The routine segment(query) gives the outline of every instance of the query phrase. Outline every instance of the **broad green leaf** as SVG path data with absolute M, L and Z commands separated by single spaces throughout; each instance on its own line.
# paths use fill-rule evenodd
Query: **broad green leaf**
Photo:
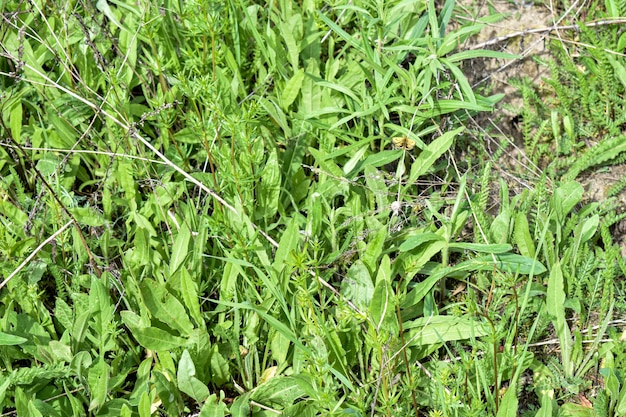
M 515 381 L 508 387 L 506 392 L 502 398 L 496 417 L 516 417 L 518 414 L 518 399 L 516 386 Z M 495 395 L 499 395 L 499 393 L 495 393 Z
M 307 236 L 317 236 L 320 234 L 323 220 L 324 200 L 324 196 L 318 192 L 313 192 L 308 197 L 306 203 L 306 212 L 307 214 L 306 227 L 305 231 Z
M 61 115 L 59 115 L 57 111 L 51 107 L 48 107 L 50 113 L 47 115 L 48 119 L 54 130 L 55 136 L 58 140 L 56 142 L 56 147 L 64 149 L 72 147 L 79 136 L 76 126 L 72 125 L 68 120 Z M 69 101 L 63 105 L 70 105 L 71 101 Z
M 314 417 L 317 415 L 314 407 L 311 407 L 309 403 L 305 401 L 301 401 L 287 407 L 283 411 L 283 415 L 287 416 L 310 417 Z M 341 413 L 347 416 L 351 413 L 345 410 Z M 359 414 L 355 412 L 351 414 L 355 416 Z
M 354 303 L 360 308 L 366 308 L 371 302 L 374 291 L 374 284 L 367 268 L 361 260 L 356 260 L 350 267 L 347 272 L 346 277 L 342 280 L 340 292 L 348 299 Z
M 120 417 L 132 417 L 132 413 L 131 410 L 127 404 L 122 404 L 122 406 L 120 412 Z
M 131 330 L 132 335 L 136 338 L 140 345 L 148 349 L 156 351 L 168 351 L 185 345 L 186 341 L 163 330 L 155 327 L 144 326 L 140 325 L 141 319 L 135 313 L 128 311 L 124 311 L 120 312 L 123 323 Z
M 521 255 L 508 253 L 509 254 L 486 255 L 467 261 L 472 264 L 471 270 L 482 270 L 486 271 L 491 270 L 495 267 L 506 272 L 515 274 L 517 273 L 526 275 L 530 274 L 537 275 L 544 273 L 546 269 L 539 261 Z M 494 262 L 494 255 L 495 257 L 495 265 Z
M 56 363 L 64 361 L 68 363 L 72 361 L 72 354 L 70 346 L 63 342 L 55 340 L 51 340 L 49 343 L 49 350 L 51 355 L 54 359 Z
M 151 258 L 150 236 L 148 231 L 145 228 L 138 227 L 135 232 L 133 242 L 133 246 L 125 255 L 126 261 L 132 266 L 145 266 L 150 264 Z
M 165 285 L 151 279 L 146 279 L 141 282 L 140 287 L 141 293 L 144 299 L 145 305 L 153 317 L 168 325 L 172 330 L 176 330 L 183 336 L 189 336 L 194 328 L 190 320 L 184 307 L 174 295 L 166 289 Z
M 507 242 L 509 238 L 511 221 L 510 212 L 507 208 L 498 214 L 491 224 L 489 232 L 490 232 L 491 240 L 501 244 Z
M 126 84 L 130 85 L 134 75 L 137 59 L 138 34 L 131 31 L 127 28 L 134 28 L 136 25 L 136 17 L 130 13 L 125 15 L 124 20 L 125 28 L 124 26 L 120 32 L 119 39 L 119 45 L 121 50 L 124 55 L 126 66 L 124 69 L 124 73 L 123 78 Z
M 279 365 L 285 363 L 291 346 L 290 341 L 282 333 L 275 331 L 271 337 L 271 349 L 272 357 Z
M 156 360 L 159 364 L 160 371 L 173 377 L 172 379 L 175 379 L 176 371 L 176 367 L 173 356 L 171 351 L 165 351 L 157 351 L 156 354 L 157 357 Z
M 615 59 L 611 54 L 607 54 L 607 58 L 612 66 L 614 71 L 615 76 L 620 82 L 626 88 L 626 69 L 620 60 Z
M 0 199 L 0 213 L 10 221 L 16 224 L 26 224 L 28 220 L 28 214 L 27 214 L 9 201 L 8 200 Z M 31 238 L 31 240 L 35 243 L 34 239 Z
M 577 181 L 571 181 L 564 184 L 555 190 L 552 199 L 552 207 L 556 212 L 557 219 L 564 219 L 567 214 L 581 201 L 584 192 L 584 188 Z
M 23 391 L 25 390 L 18 386 L 14 390 L 14 397 L 13 399 L 18 416 L 29 416 L 30 414 L 28 408 L 29 399 Z
M 600 369 L 600 373 L 604 378 L 604 385 L 610 397 L 615 398 L 619 397 L 620 386 L 620 382 L 616 374 L 614 369 L 610 367 L 606 368 Z
M 620 392 L 620 393 L 616 407 L 616 415 L 622 415 L 620 416 L 626 415 L 626 386 L 623 386 Z
M 220 353 L 217 345 L 213 345 L 211 348 L 210 358 L 211 382 L 218 386 L 221 386 L 226 383 L 232 379 L 229 369 L 229 365 L 225 358 Z
M 328 361 L 338 373 L 343 376 L 339 378 L 344 385 L 350 389 L 352 389 L 352 385 L 348 382 L 343 381 L 349 379 L 345 376 L 349 375 L 349 371 L 347 367 L 348 363 L 348 360 L 346 356 L 346 350 L 350 350 L 349 346 L 343 344 L 336 328 L 331 328 L 331 326 L 324 326 L 323 329 L 325 335 L 324 340 L 325 343 L 328 348 Z
M 262 172 L 258 188 L 257 200 L 257 206 L 255 212 L 255 218 L 271 218 L 277 213 L 280 194 L 281 178 L 280 169 L 276 149 L 272 149 L 265 166 Z
M 445 133 L 429 144 L 426 148 L 422 150 L 420 154 L 412 164 L 408 184 L 413 184 L 420 176 L 424 174 L 432 167 L 439 157 L 449 149 L 452 144 L 455 137 L 465 129 L 462 127 Z
M 360 149 L 352 156 L 344 166 L 343 171 L 345 175 L 347 175 L 352 172 L 357 165 L 360 161 L 363 156 L 369 149 L 369 144 L 365 144 L 367 145 L 362 145 Z
M 132 174 L 133 170 L 132 165 L 128 162 L 117 158 L 117 165 L 115 170 L 112 170 L 116 176 L 120 186 L 121 186 L 125 193 L 125 203 L 130 204 L 130 208 L 134 213 L 137 209 L 136 194 L 136 189 L 137 185 Z
M 151 415 L 151 410 L 150 412 L 151 404 L 150 397 L 148 393 L 149 392 L 144 391 L 141 395 L 138 407 L 139 417 L 150 417 Z
M 321 126 L 326 126 L 325 124 L 321 124 L 317 119 L 324 118 L 328 118 L 335 119 L 335 117 L 341 114 L 351 114 L 351 111 L 335 106 L 327 106 L 318 108 L 309 113 L 302 115 L 304 120 L 308 120 L 312 123 L 317 123 Z M 323 97 L 324 99 L 327 97 Z
M 571 351 L 572 341 L 569 327 L 566 321 L 565 312 L 565 302 L 564 281 L 560 263 L 558 260 L 556 264 L 552 265 L 551 272 L 549 277 L 546 298 L 546 304 L 547 312 L 554 326 L 560 344 L 562 365 L 566 375 L 571 376 L 574 370 L 574 365 L 571 359 Z
M 183 143 L 196 144 L 201 142 L 201 138 L 197 134 L 197 133 L 193 128 L 189 127 L 185 127 L 178 131 L 174 135 L 174 140 L 178 143 Z M 193 174 L 198 175 L 197 179 L 202 180 L 203 177 L 198 174 L 205 174 L 203 173 L 195 173 Z
M 175 239 L 170 258 L 169 268 L 169 272 L 170 276 L 174 274 L 183 263 L 188 255 L 189 245 L 191 238 L 191 234 L 186 222 L 183 222 L 180 227 L 177 235 Z
M 158 235 L 156 230 L 150 220 L 143 215 L 138 212 L 132 212 L 131 215 L 132 220 L 136 223 L 138 228 L 147 231 L 147 237 L 154 237 Z
M 553 400 L 551 397 L 548 393 L 544 393 L 541 397 L 540 404 L 541 402 L 541 407 L 535 415 L 535 417 L 552 417 L 553 415 L 552 411 L 553 409 Z
M 147 394 L 148 392 L 146 387 L 149 385 L 151 369 L 154 364 L 155 357 L 151 355 L 143 360 L 136 369 L 136 375 L 134 391 L 131 395 L 132 398 L 136 398 L 145 393 Z M 147 401 L 150 401 L 149 397 Z
M 54 175 L 57 171 L 57 169 L 62 161 L 61 157 L 52 153 L 47 153 L 37 162 L 36 166 L 37 170 L 44 176 L 48 177 Z
M 113 315 L 115 306 L 113 304 L 108 290 L 102 281 L 106 279 L 104 274 L 101 280 L 93 276 L 91 280 L 91 288 L 89 294 L 89 308 L 91 316 L 90 326 L 96 331 L 99 338 L 100 348 L 102 349 L 101 354 L 104 354 L 104 351 L 115 349 L 115 343 L 112 339 L 109 330 L 112 325 Z
M 225 403 L 219 400 L 215 394 L 211 394 L 208 398 L 204 404 L 200 412 L 199 417 L 222 417 L 226 416 L 229 411 Z
M 13 384 L 13 379 L 11 376 L 7 376 L 1 383 L 0 381 L 0 404 L 4 404 L 4 401 L 6 394 L 7 389 Z
M 425 243 L 434 241 L 438 241 L 445 242 L 445 239 L 441 235 L 434 233 L 420 233 L 422 234 L 415 235 L 408 237 L 399 247 L 399 251 L 404 252 L 409 251 Z
M 383 173 L 373 167 L 366 165 L 365 168 L 365 179 L 367 187 L 371 190 L 371 194 L 374 196 L 375 202 L 378 207 L 384 207 L 390 204 L 388 200 L 388 189 L 387 185 L 385 181 L 385 177 Z M 374 270 L 373 266 L 370 270 Z
M 386 330 L 393 334 L 397 332 L 398 328 L 396 310 L 396 302 L 395 295 L 391 287 L 391 269 L 389 256 L 385 255 L 382 260 L 379 267 L 376 279 L 376 283 L 369 309 L 372 319 L 377 331 Z
M 104 14 L 114 25 L 123 30 L 124 28 L 116 16 L 106 0 L 98 0 L 96 4 L 96 8 Z
M 598 214 L 595 214 L 580 225 L 580 243 L 584 243 L 588 241 L 593 237 L 597 230 L 599 223 L 600 219 Z M 575 233 L 578 234 L 578 226 Z
M 275 407 L 285 407 L 291 405 L 297 399 L 303 396 L 304 393 L 294 378 L 286 376 L 276 376 L 265 383 L 255 388 L 251 396 L 252 400 Z
M 79 232 L 77 228 L 74 227 L 69 230 L 72 236 L 72 249 L 75 255 L 79 259 L 86 259 L 88 256 L 85 245 L 83 245 L 81 237 Z
M 86 335 L 89 324 L 89 320 L 91 316 L 91 312 L 88 310 L 86 310 L 78 314 L 72 328 L 71 333 L 72 337 L 77 345 L 83 342 Z
M 598 415 L 593 407 L 590 407 L 583 405 L 570 402 L 562 404 L 558 411 L 558 417 L 597 417 Z
M 448 248 L 452 249 L 469 250 L 477 252 L 499 254 L 512 251 L 512 246 L 508 244 L 486 244 L 458 242 L 453 242 L 448 244 Z
M 448 57 L 447 60 L 452 63 L 460 62 L 464 60 L 480 58 L 487 58 L 510 59 L 518 59 L 522 56 L 513 54 L 490 50 L 477 49 L 475 50 L 469 50 L 456 53 Z
M 617 46 L 616 50 L 624 50 L 625 47 L 626 49 L 626 33 L 622 33 L 619 38 L 617 42 Z
M 79 223 L 87 226 L 98 227 L 105 225 L 106 221 L 100 212 L 94 208 L 88 207 L 77 207 L 73 208 L 68 209 L 74 216 Z
M 535 258 L 535 247 L 534 242 L 530 234 L 528 221 L 525 213 L 520 212 L 515 216 L 514 226 L 514 230 L 513 234 L 514 242 L 517 246 L 521 254 L 529 258 Z
M 359 170 L 358 173 L 362 169 L 366 167 L 370 167 L 377 168 L 388 164 L 397 160 L 405 154 L 402 150 L 398 149 L 399 150 L 387 150 L 375 153 L 366 157 L 358 166 Z
M 91 401 L 89 405 L 89 411 L 99 410 L 105 402 L 108 392 L 108 385 L 110 374 L 110 369 L 108 364 L 101 358 L 89 368 L 88 379 L 91 396 Z
M 179 392 L 175 385 L 165 373 L 158 371 L 153 371 L 152 374 L 154 380 L 157 393 L 166 411 L 166 415 L 173 416 L 178 416 L 183 415 L 183 406 L 181 397 Z
M 463 94 L 463 99 L 472 103 L 476 103 L 476 99 L 468 80 L 461 69 L 459 68 L 450 61 L 444 58 L 440 58 L 441 63 L 445 65 L 448 70 L 453 74 Z M 452 48 L 456 47 L 456 41 L 454 47 Z
M 301 103 L 298 107 L 298 110 L 302 117 L 306 117 L 321 108 L 321 102 L 322 96 L 320 87 L 316 82 L 319 78 L 320 74 L 318 61 L 314 59 L 309 59 L 306 66 L 305 77 L 302 84 L 301 91 L 302 96 Z
M 283 110 L 287 111 L 291 105 L 295 100 L 300 92 L 303 82 L 305 74 L 303 69 L 299 69 L 287 82 L 282 92 L 281 99 L 281 103 Z
M 299 66 L 299 52 L 300 54 L 299 42 L 302 36 L 302 19 L 301 15 L 297 13 L 293 13 L 287 20 L 282 22 L 278 25 L 280 33 L 287 47 L 288 59 L 294 70 L 296 70 Z
M 279 105 L 272 100 L 264 97 L 258 97 L 257 101 L 267 112 L 270 117 L 271 121 L 279 126 L 283 131 L 285 137 L 292 137 L 290 123 L 288 123 L 287 118 L 285 114 Z
M 284 268 L 290 254 L 297 249 L 297 245 L 300 238 L 298 224 L 295 218 L 292 218 L 289 222 L 280 240 L 279 245 L 275 252 L 273 267 L 277 272 L 281 272 Z
M 248 417 L 252 414 L 250 400 L 251 392 L 247 392 L 235 399 L 231 405 L 229 409 L 230 413 L 231 413 L 232 417 Z
M 467 317 L 443 316 L 431 316 L 429 317 L 423 317 L 409 322 L 403 323 L 403 327 L 406 333 L 404 338 L 409 346 L 428 346 L 439 343 L 451 341 L 462 340 L 485 336 L 489 333 L 489 328 L 483 323 L 479 322 Z
M 380 262 L 380 266 L 378 268 L 378 274 L 376 274 L 376 284 L 382 281 L 391 282 L 391 261 L 386 254 Z
M 11 105 L 9 120 L 11 135 L 17 143 L 22 143 L 21 138 L 22 117 L 23 113 L 22 107 L 22 103 L 20 99 L 15 99 L 17 100 L 12 100 Z
M 46 404 L 41 401 L 41 400 L 36 399 L 34 400 L 29 401 L 28 408 L 28 414 L 26 414 L 30 417 L 43 417 L 43 415 L 39 409 L 38 410 L 37 405 L 41 405 Z
M 180 272 L 180 293 L 190 315 L 196 323 L 197 327 L 204 328 L 204 321 L 202 317 L 196 283 L 193 280 L 187 269 L 183 267 Z
M 445 277 L 450 273 L 454 271 L 454 268 L 450 267 L 442 268 L 433 273 L 425 279 L 417 284 L 405 297 L 401 305 L 404 310 L 418 304 L 431 290 L 436 283 L 441 279 Z M 441 241 L 441 245 L 445 244 Z
M 343 85 L 337 83 L 333 83 L 325 80 L 316 80 L 315 84 L 320 87 L 326 87 L 333 90 L 337 91 L 348 96 L 356 102 L 360 102 L 360 100 L 355 94 L 353 90 Z
M 210 395 L 208 387 L 195 377 L 196 372 L 194 364 L 187 349 L 185 349 L 182 354 L 178 365 L 177 376 L 178 386 L 181 391 L 188 395 L 199 403 L 203 403 Z
M 222 279 L 221 277 L 219 288 L 219 299 L 226 302 L 233 301 L 235 297 L 235 292 L 237 287 L 237 283 L 241 276 L 245 275 L 241 266 L 235 263 L 231 262 L 226 262 L 223 268 Z
M 370 270 L 375 270 L 379 258 L 383 250 L 385 243 L 385 241 L 388 235 L 387 228 L 383 227 L 379 227 L 375 233 L 370 235 L 370 240 L 367 244 L 366 250 L 361 257 L 361 259 L 368 268 Z
M 9 334 L 2 332 L 0 332 L 0 346 L 17 345 L 27 342 L 29 340 L 22 337 Z

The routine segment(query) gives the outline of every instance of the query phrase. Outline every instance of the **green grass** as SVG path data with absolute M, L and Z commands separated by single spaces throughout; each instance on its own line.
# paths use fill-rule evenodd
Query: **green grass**
M 611 232 L 623 216 L 614 200 L 591 202 L 580 182 L 581 174 L 624 162 L 623 114 L 624 67 L 622 35 L 616 26 L 583 29 L 581 44 L 554 43 L 549 102 L 541 101 L 534 85 L 518 80 L 524 101 L 520 166 L 532 162 L 541 171 L 520 191 L 492 168 L 509 151 L 505 137 L 496 156 L 487 152 L 485 133 L 472 125 L 473 115 L 491 111 L 502 98 L 471 88 L 462 64 L 474 58 L 518 58 L 492 50 L 463 51 L 464 42 L 498 16 L 471 25 L 459 17 L 454 1 L 272 1 L 264 4 L 243 0 L 195 2 L 6 2 L 0 6 L 0 222 L 0 411 L 2 415 L 219 416 L 405 416 L 615 416 L 626 413 L 623 328 L 626 265 Z M 626 13 L 610 0 L 591 18 L 616 18 Z M 591 98 L 571 97 L 578 91 L 594 94 Z M 616 196 L 625 182 L 617 181 L 611 192 Z M 590 134 L 599 145 L 584 144 Z M 576 76 L 582 66 L 589 76 Z

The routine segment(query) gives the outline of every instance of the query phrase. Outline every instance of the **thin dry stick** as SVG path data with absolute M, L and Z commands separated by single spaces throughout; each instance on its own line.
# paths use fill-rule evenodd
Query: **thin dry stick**
M 553 26 L 544 28 L 530 29 L 501 36 L 485 42 L 472 46 L 468 50 L 478 49 L 504 41 L 514 37 L 521 36 L 528 34 L 541 34 L 543 35 L 526 50 L 522 53 L 520 58 L 511 60 L 499 68 L 491 74 L 471 86 L 473 88 L 481 84 L 493 76 L 493 74 L 501 72 L 518 61 L 525 58 L 530 55 L 535 46 L 541 42 L 551 31 L 560 30 L 574 30 L 580 27 L 577 25 L 570 25 L 564 26 L 553 25 Z M 586 23 L 584 26 L 589 27 L 595 27 L 605 25 L 625 23 L 626 19 L 612 19 Z M 579 42 L 567 41 L 559 37 L 562 42 L 567 42 L 591 49 L 600 49 L 595 46 Z M 625 54 L 611 50 L 606 48 L 602 48 L 603 51 L 614 55 L 626 56 Z
M 127 154 L 111 152 L 93 150 L 79 149 L 68 149 L 54 148 L 38 147 L 20 146 L 21 149 L 26 150 L 45 152 L 72 153 L 70 154 L 91 154 L 108 156 L 114 158 L 134 159 L 151 163 L 158 164 L 166 164 L 162 161 Z M 7 148 L 11 148 L 18 149 L 18 147 L 14 145 L 8 144 L 3 144 L 2 146 Z
M 554 21 L 553 26 L 558 26 L 578 3 L 578 0 L 575 0 L 569 7 L 560 17 L 559 19 Z M 555 32 L 558 39 L 563 45 L 564 41 L 564 40 L 561 35 L 561 32 L 558 28 Z M 552 15 L 553 15 L 557 14 L 554 12 L 555 9 L 553 4 L 553 0 L 550 0 L 550 5 L 549 9 Z M 576 12 L 573 17 L 575 19 L 578 14 L 578 12 Z M 569 51 L 567 51 L 568 57 L 569 55 Z
M 0 290 L 32 260 L 39 251 L 71 225 L 74 223 L 74 220 L 70 220 L 58 230 L 43 242 L 16 268 L 0 285 Z
M 321 277 L 316 275 L 315 271 L 310 271 L 310 274 L 319 281 L 322 285 L 326 287 L 338 297 L 346 302 L 350 307 L 354 311 L 362 317 L 366 317 L 366 314 L 363 312 L 353 303 L 343 295 L 329 283 Z
M 282 415 L 282 412 L 271 408 L 255 401 L 250 401 L 250 405 L 251 404 L 276 415 Z
M 554 31 L 567 30 L 578 30 L 580 25 L 566 25 L 564 26 L 555 26 L 540 28 L 528 29 L 497 37 L 481 43 L 471 46 L 469 50 L 481 49 L 490 46 L 506 41 L 512 38 L 525 36 L 533 34 L 548 34 Z M 594 27 L 626 23 L 626 19 L 614 19 L 612 20 L 604 20 L 593 22 L 584 23 L 583 26 L 588 27 Z M 616 53 L 614 50 L 610 52 Z

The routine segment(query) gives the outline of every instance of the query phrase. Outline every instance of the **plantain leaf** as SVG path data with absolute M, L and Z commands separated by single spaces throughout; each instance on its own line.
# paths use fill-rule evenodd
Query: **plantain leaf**
M 409 322 L 403 323 L 403 327 L 406 333 L 404 338 L 409 346 L 427 346 L 439 343 L 480 337 L 489 334 L 489 328 L 483 323 L 479 322 L 467 317 L 460 317 L 439 315 L 437 316 L 423 317 Z
M 141 320 L 136 314 L 130 311 L 121 311 L 122 322 L 130 329 L 132 334 L 141 346 L 154 351 L 168 351 L 182 346 L 187 342 L 183 339 L 173 335 L 161 329 L 155 327 L 143 326 L 140 324 Z
M 0 346 L 18 345 L 26 342 L 29 340 L 22 337 L 2 332 L 0 332 Z
M 187 349 L 185 349 L 182 354 L 178 364 L 177 377 L 178 386 L 181 391 L 188 395 L 199 403 L 203 403 L 210 395 L 208 387 L 195 377 L 196 372 L 194 364 Z
M 299 69 L 292 77 L 292 78 L 288 80 L 283 89 L 281 97 L 281 105 L 283 110 L 287 111 L 291 105 L 295 100 L 300 92 L 302 85 L 304 80 L 305 74 L 303 69 Z
M 174 274 L 183 263 L 188 255 L 189 244 L 191 239 L 191 234 L 187 224 L 183 222 L 180 227 L 178 234 L 175 239 L 170 258 L 169 270 L 170 276 Z

